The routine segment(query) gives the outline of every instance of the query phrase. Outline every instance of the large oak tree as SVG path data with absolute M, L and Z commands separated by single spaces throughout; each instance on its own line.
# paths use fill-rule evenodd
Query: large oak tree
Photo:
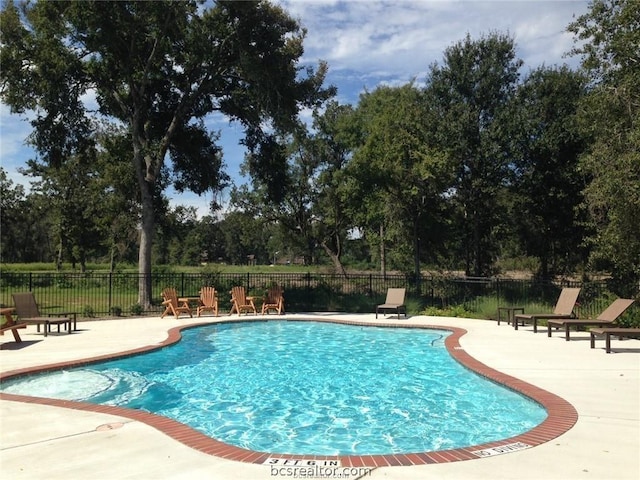
M 333 92 L 322 87 L 326 67 L 322 62 L 317 70 L 300 66 L 305 30 L 281 8 L 264 1 L 247 2 L 217 1 L 211 3 L 193 1 L 166 1 L 78 1 L 6 3 L 2 11 L 1 98 L 15 113 L 35 112 L 31 140 L 44 163 L 57 166 L 91 146 L 91 125 L 85 99 L 94 92 L 101 117 L 125 126 L 132 142 L 128 159 L 135 168 L 140 206 L 139 302 L 146 307 L 151 303 L 151 257 L 154 226 L 154 200 L 169 182 L 179 191 L 189 189 L 199 194 L 224 184 L 221 153 L 216 134 L 208 129 L 205 120 L 216 112 L 242 124 L 246 134 L 243 141 L 252 156 L 251 173 L 264 176 L 283 167 L 285 160 L 274 146 L 279 134 L 293 128 L 300 107 L 314 107 Z M 277 185 L 271 187 L 277 198 Z

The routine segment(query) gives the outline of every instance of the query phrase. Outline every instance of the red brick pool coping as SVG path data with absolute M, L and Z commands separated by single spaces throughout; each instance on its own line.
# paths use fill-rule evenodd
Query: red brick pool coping
M 396 323 L 374 323 L 334 319 L 312 319 L 312 321 L 379 327 L 435 329 L 453 332 L 445 340 L 446 347 L 451 355 L 464 366 L 489 379 L 527 396 L 542 405 L 547 411 L 547 417 L 541 424 L 522 434 L 498 441 L 455 449 L 404 454 L 327 456 L 323 455 L 291 455 L 252 451 L 223 443 L 174 420 L 147 412 L 119 407 L 2 393 L 0 399 L 5 400 L 67 408 L 119 416 L 142 422 L 164 433 L 174 439 L 200 452 L 231 460 L 249 463 L 263 464 L 273 458 L 322 462 L 336 462 L 343 467 L 374 467 L 419 465 L 469 460 L 531 448 L 547 442 L 567 432 L 577 422 L 578 414 L 574 407 L 561 397 L 511 376 L 495 370 L 472 357 L 459 345 L 459 340 L 467 331 L 461 328 L 445 326 Z M 147 346 L 118 353 L 93 357 L 85 359 L 14 370 L 0 374 L 0 382 L 16 376 L 75 367 L 136 354 L 170 345 L 180 340 L 181 330 L 222 322 L 216 321 L 205 324 L 187 325 L 170 329 L 164 342 L 155 346 Z

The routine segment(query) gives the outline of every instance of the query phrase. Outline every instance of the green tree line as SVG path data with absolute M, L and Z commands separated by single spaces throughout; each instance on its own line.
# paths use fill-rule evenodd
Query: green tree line
M 469 276 L 493 275 L 508 258 L 528 258 L 541 279 L 564 274 L 603 272 L 612 275 L 619 295 L 637 295 L 640 278 L 640 39 L 638 1 L 592 1 L 589 12 L 567 25 L 576 40 L 572 54 L 581 57 L 581 67 L 537 66 L 526 71 L 512 37 L 495 31 L 473 39 L 469 34 L 443 52 L 441 61 L 428 66 L 427 76 L 397 87 L 382 86 L 362 94 L 355 105 L 338 103 L 333 86 L 323 86 L 327 65 L 321 62 L 317 70 L 299 67 L 305 31 L 284 10 L 267 2 L 216 2 L 202 9 L 198 2 L 5 2 L 2 12 L 2 101 L 17 113 L 36 112 L 30 142 L 39 154 L 24 169 L 35 181 L 29 194 L 0 172 L 2 215 L 0 255 L 2 262 L 73 261 L 81 268 L 90 260 L 138 263 L 140 273 L 149 273 L 152 262 L 197 265 L 203 262 L 328 264 L 341 274 L 356 267 L 419 273 L 423 267 L 462 270 Z M 234 185 L 226 174 L 216 132 L 207 131 L 203 119 L 210 114 L 224 115 L 245 128 L 247 185 Z M 178 191 L 215 192 L 231 187 L 230 205 L 212 204 L 211 215 L 200 219 L 192 207 L 170 207 L 164 193 L 171 183 Z M 80 98 L 90 88 L 97 93 L 99 116 L 87 111 Z M 313 122 L 305 125 L 298 113 L 302 107 L 313 109 Z M 146 305 L 150 296 L 142 279 L 139 302 Z

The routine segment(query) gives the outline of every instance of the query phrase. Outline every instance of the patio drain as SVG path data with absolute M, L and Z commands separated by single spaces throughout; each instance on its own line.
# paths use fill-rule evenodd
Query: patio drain
M 114 423 L 110 423 L 101 425 L 96 428 L 96 431 L 107 431 L 122 428 L 125 424 L 120 422 L 116 422 Z

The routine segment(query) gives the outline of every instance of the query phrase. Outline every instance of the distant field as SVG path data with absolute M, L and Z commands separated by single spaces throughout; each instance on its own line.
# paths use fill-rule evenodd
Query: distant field
M 317 266 L 291 265 L 257 265 L 253 266 L 243 265 L 211 264 L 195 266 L 153 265 L 153 272 L 197 273 L 204 272 L 235 273 L 284 273 L 311 272 L 330 273 L 329 267 Z M 0 271 L 23 272 L 30 272 L 34 273 L 45 272 L 56 272 L 56 266 L 52 263 L 0 263 Z M 87 271 L 96 272 L 109 272 L 109 264 L 102 264 L 88 263 L 86 269 Z M 138 269 L 137 265 L 117 265 L 114 271 L 125 273 L 137 273 Z M 71 264 L 64 263 L 60 272 L 70 272 L 77 273 L 82 272 L 78 266 L 74 269 Z

